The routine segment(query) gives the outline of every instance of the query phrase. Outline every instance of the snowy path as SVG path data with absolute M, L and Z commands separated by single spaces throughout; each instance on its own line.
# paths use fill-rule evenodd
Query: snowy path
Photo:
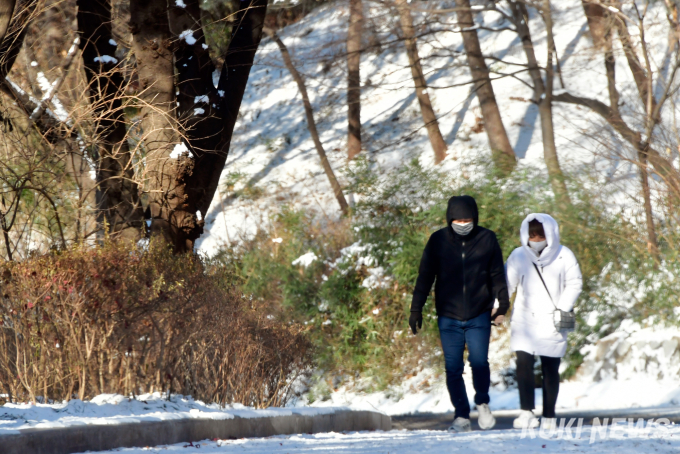
M 557 418 L 578 419 L 583 417 L 584 425 L 592 425 L 594 418 L 599 418 L 601 422 L 606 418 L 611 422 L 613 418 L 621 418 L 625 419 L 632 418 L 636 421 L 640 418 L 646 420 L 664 418 L 676 424 L 680 424 L 680 407 L 665 407 L 632 408 L 628 409 L 612 409 L 557 411 Z M 446 430 L 450 425 L 453 419 L 453 412 L 448 413 L 422 413 L 407 415 L 392 416 L 392 428 L 402 430 Z M 518 409 L 511 411 L 493 411 L 496 421 L 495 430 L 512 429 L 512 422 L 519 413 Z M 471 414 L 472 430 L 479 430 L 476 422 L 477 414 L 473 410 Z M 541 414 L 540 407 L 535 412 L 537 416 Z
M 413 431 L 365 432 L 342 434 L 336 433 L 284 436 L 256 439 L 202 441 L 192 445 L 200 444 L 200 453 L 298 454 L 331 451 L 345 454 L 382 453 L 391 454 L 422 453 L 435 454 L 456 452 L 467 453 L 481 452 L 485 454 L 520 452 L 524 454 L 539 453 L 587 452 L 597 454 L 677 453 L 680 448 L 680 426 L 654 428 L 647 436 L 636 437 L 634 432 L 621 430 L 604 440 L 598 435 L 591 444 L 591 427 L 584 427 L 578 438 L 573 430 L 573 439 L 552 439 L 523 437 L 520 430 L 477 432 L 465 434 L 452 434 L 440 431 Z M 186 453 L 188 449 L 193 450 L 187 443 L 153 448 L 134 448 L 109 451 L 123 454 L 172 453 Z

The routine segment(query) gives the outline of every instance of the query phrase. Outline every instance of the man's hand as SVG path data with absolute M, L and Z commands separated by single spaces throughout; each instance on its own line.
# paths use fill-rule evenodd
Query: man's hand
M 493 308 L 491 312 L 491 316 L 492 324 L 496 326 L 502 326 L 504 322 L 505 318 L 505 315 L 499 315 L 494 318 L 494 316 L 497 312 L 497 308 Z
M 409 321 L 409 325 L 414 335 L 416 335 L 418 330 L 418 329 L 422 329 L 422 323 L 423 319 L 422 314 L 421 312 L 411 312 L 410 315 Z

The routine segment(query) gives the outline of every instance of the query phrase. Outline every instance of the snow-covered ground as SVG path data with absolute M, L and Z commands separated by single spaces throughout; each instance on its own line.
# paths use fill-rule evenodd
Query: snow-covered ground
M 339 211 L 307 129 L 298 88 L 283 64 L 277 45 L 265 38 L 259 48 L 240 111 L 222 183 L 206 217 L 206 232 L 196 244 L 203 253 L 212 254 L 223 244 L 236 242 L 259 228 L 269 226 L 269 216 L 284 203 L 307 208 L 333 220 Z M 394 17 L 377 3 L 367 4 L 366 44 L 384 43 L 362 54 L 362 145 L 378 173 L 417 157 L 426 166 L 433 166 L 433 154 L 421 119 L 404 48 L 393 33 Z M 562 409 L 643 407 L 676 404 L 680 399 L 680 352 L 673 331 L 633 334 L 638 327 L 616 333 L 586 352 L 586 361 L 575 381 L 563 382 L 557 406 Z M 339 0 L 323 6 L 279 32 L 299 70 L 304 74 L 324 147 L 341 181 L 345 183 L 347 121 L 345 43 L 348 14 L 347 0 Z M 486 135 L 474 127 L 480 112 L 476 97 L 470 90 L 460 34 L 443 32 L 421 39 L 419 49 L 442 133 L 450 149 L 442 167 L 456 179 L 474 178 L 474 161 L 490 157 Z M 556 103 L 554 119 L 558 153 L 562 166 L 573 173 L 600 171 L 602 185 L 617 181 L 623 191 L 637 192 L 636 169 L 602 145 L 612 136 L 601 128 L 602 120 L 585 109 Z M 553 2 L 556 46 L 565 86 L 555 83 L 557 89 L 606 101 L 607 84 L 601 55 L 593 51 L 581 2 Z M 383 411 L 389 414 L 452 411 L 442 378 L 426 371 L 385 392 L 367 394 L 343 387 L 330 393 L 328 401 L 314 401 L 313 406 L 339 405 Z M 493 82 L 505 126 L 519 161 L 519 167 L 544 167 L 539 118 L 536 106 L 526 101 L 533 93 L 517 78 L 505 77 Z M 519 39 L 512 31 L 477 30 L 484 52 L 511 63 L 525 63 Z M 668 40 L 663 31 L 663 4 L 651 8 L 647 40 L 661 74 L 665 73 Z M 620 91 L 626 99 L 624 116 L 634 124 L 636 97 L 630 72 L 623 57 L 617 60 L 617 83 L 629 87 Z M 493 390 L 491 406 L 496 410 L 518 408 L 517 391 Z M 529 19 L 538 57 L 545 56 L 546 35 L 540 18 L 533 16 Z M 492 30 L 504 25 L 496 12 L 477 13 L 475 20 Z M 437 20 L 451 29 L 456 22 L 455 13 L 441 13 Z M 452 2 L 421 2 L 422 9 L 450 7 Z M 233 193 L 248 186 L 259 188 L 249 196 L 233 198 Z M 512 66 L 490 61 L 494 71 L 511 72 Z M 613 207 L 619 202 L 636 211 L 631 198 L 612 200 Z M 416 23 L 434 14 L 413 12 Z M 230 193 L 225 190 L 227 180 L 234 184 Z M 304 397 L 295 405 L 307 405 Z M 660 78 L 655 91 L 664 86 Z
M 231 419 L 235 417 L 250 418 L 296 414 L 329 414 L 341 409 L 369 410 L 382 412 L 391 415 L 399 415 L 415 413 L 445 413 L 454 411 L 442 380 L 435 380 L 425 372 L 408 380 L 400 387 L 377 393 L 364 393 L 350 391 L 343 387 L 330 395 L 330 399 L 307 405 L 304 398 L 285 408 L 273 408 L 257 410 L 237 404 L 226 408 L 175 395 L 169 401 L 156 394 L 138 396 L 134 399 L 119 395 L 106 394 L 97 396 L 90 401 L 71 400 L 67 403 L 39 404 L 6 404 L 0 408 L 0 436 L 14 433 L 18 430 L 29 428 L 51 428 L 81 425 L 105 425 L 181 419 Z M 610 379 L 598 382 L 565 382 L 561 384 L 557 408 L 558 412 L 566 410 L 607 410 L 656 407 L 657 412 L 663 413 L 665 409 L 676 411 L 680 404 L 680 382 L 659 381 L 641 378 L 629 380 L 618 380 Z M 492 388 L 490 408 L 494 411 L 519 409 L 517 389 L 500 390 Z M 434 382 L 427 390 L 413 390 L 426 379 Z M 542 401 L 541 392 L 537 389 L 536 396 L 539 415 Z M 471 401 L 473 396 L 472 386 L 468 384 Z M 512 410 L 501 414 L 515 414 Z
M 284 204 L 307 208 L 330 220 L 340 213 L 306 126 L 303 107 L 296 84 L 284 66 L 277 45 L 265 38 L 257 53 L 241 107 L 221 185 L 206 216 L 206 232 L 197 243 L 198 250 L 211 255 L 221 246 L 269 225 L 269 216 Z M 433 166 L 433 154 L 420 113 L 404 47 L 394 34 L 395 16 L 376 2 L 365 6 L 368 18 L 364 44 L 374 46 L 362 54 L 362 144 L 377 173 L 417 158 L 426 166 Z M 322 142 L 341 183 L 345 183 L 347 122 L 345 41 L 348 16 L 347 1 L 340 0 L 324 5 L 279 33 L 306 81 Z M 458 180 L 475 177 L 474 163 L 490 158 L 486 134 L 475 126 L 481 113 L 477 100 L 467 84 L 470 80 L 459 32 L 444 31 L 421 37 L 419 50 L 442 134 L 450 149 L 441 167 Z M 579 107 L 555 103 L 554 123 L 559 157 L 562 167 L 574 173 L 599 172 L 602 184 L 614 185 L 632 194 L 637 192 L 636 167 L 613 154 L 603 143 L 612 139 L 596 115 Z M 602 57 L 592 49 L 581 1 L 553 2 L 556 44 L 565 86 L 556 85 L 556 90 L 566 88 L 570 93 L 606 100 L 607 86 Z M 532 90 L 515 77 L 499 77 L 493 84 L 507 133 L 519 160 L 519 168 L 545 168 L 537 106 L 528 101 Z M 517 35 L 511 31 L 477 30 L 484 52 L 509 63 L 488 61 L 494 71 L 510 72 L 525 60 Z M 664 30 L 663 4 L 650 10 L 648 41 L 662 74 L 668 65 L 663 59 L 668 43 Z M 617 59 L 617 82 L 627 89 L 620 91 L 625 99 L 624 116 L 634 122 L 637 103 L 632 78 L 623 58 Z M 537 55 L 542 59 L 545 53 L 545 32 L 540 18 L 532 16 L 530 22 Z M 490 29 L 506 26 L 496 12 L 477 13 L 476 20 Z M 437 14 L 438 27 L 453 30 L 456 22 L 455 12 Z M 419 2 L 422 8 L 449 8 L 453 2 Z M 257 188 L 247 196 L 233 198 L 233 193 L 247 186 Z M 619 202 L 636 209 L 630 199 L 616 198 L 611 209 Z M 416 23 L 434 14 L 413 12 Z M 235 185 L 228 191 L 224 185 L 229 181 Z
M 676 328 L 667 328 L 655 325 L 651 319 L 648 326 L 630 322 L 623 323 L 618 331 L 584 348 L 584 362 L 573 379 L 561 382 L 557 405 L 557 411 L 584 410 L 606 410 L 657 407 L 680 407 L 680 331 Z M 425 368 L 419 373 L 384 391 L 369 393 L 362 392 L 362 380 L 325 392 L 315 392 L 316 399 L 310 405 L 307 394 L 291 404 L 297 406 L 342 406 L 354 409 L 376 410 L 391 415 L 399 415 L 417 413 L 445 413 L 454 411 L 446 389 L 443 372 Z M 513 387 L 507 388 L 503 383 L 500 365 L 513 363 L 501 338 L 491 345 L 504 346 L 503 351 L 492 348 L 489 354 L 492 373 L 492 383 L 497 383 L 490 391 L 490 409 L 495 410 L 519 410 L 519 398 L 517 389 Z M 470 368 L 466 363 L 464 377 L 470 402 L 474 402 L 474 391 Z M 540 412 L 542 404 L 542 392 L 536 389 L 536 404 Z M 325 394 L 324 400 L 320 399 Z
M 20 429 L 65 427 L 79 425 L 107 425 L 181 419 L 212 419 L 255 418 L 296 414 L 311 415 L 332 413 L 342 408 L 274 408 L 258 410 L 237 404 L 221 408 L 218 404 L 206 404 L 187 397 L 172 395 L 169 401 L 157 393 L 138 395 L 135 399 L 115 394 L 102 394 L 89 401 L 83 401 L 76 399 L 67 402 L 51 404 L 35 404 L 30 403 L 18 404 L 7 403 L 0 407 L 0 436 L 15 433 Z
M 654 407 L 680 407 L 680 379 L 657 380 L 641 374 L 639 377 L 619 380 L 610 378 L 599 381 L 581 380 L 565 381 L 560 384 L 560 391 L 557 403 L 557 411 L 582 410 L 609 410 Z M 402 384 L 381 392 L 365 393 L 352 390 L 344 386 L 331 393 L 326 400 L 313 402 L 310 406 L 319 408 L 341 406 L 359 410 L 376 410 L 391 415 L 399 415 L 417 413 L 445 413 L 452 412 L 453 408 L 442 376 L 434 379 L 429 370 L 407 380 Z M 505 389 L 493 388 L 490 391 L 490 408 L 494 411 L 519 409 L 519 396 L 516 388 Z M 470 372 L 466 370 L 465 379 L 470 402 L 474 402 L 474 390 L 472 386 Z M 536 389 L 536 403 L 539 415 L 542 407 L 542 390 Z M 303 397 L 296 405 L 303 406 L 310 405 Z
M 339 211 L 306 127 L 302 105 L 296 85 L 282 63 L 278 49 L 269 39 L 262 42 L 249 80 L 221 184 L 206 217 L 206 232 L 196 246 L 207 255 L 268 223 L 269 217 L 283 202 L 309 208 L 333 219 Z M 441 374 L 426 370 L 385 391 L 367 394 L 347 385 L 310 404 L 305 396 L 283 409 L 254 410 L 238 405 L 225 408 L 175 396 L 169 402 L 158 395 L 140 395 L 136 400 L 118 395 L 101 395 L 86 403 L 78 400 L 57 404 L 6 404 L 0 408 L 0 436 L 27 427 L 57 427 L 85 424 L 113 424 L 186 418 L 224 419 L 298 413 L 332 412 L 338 406 L 379 411 L 392 415 L 426 412 L 443 413 L 453 411 Z M 680 398 L 680 332 L 629 326 L 589 347 L 584 365 L 573 381 L 562 382 L 557 410 L 606 410 L 638 407 L 679 406 Z M 590 429 L 586 428 L 579 440 L 553 440 L 521 438 L 521 432 L 511 431 L 457 435 L 430 431 L 300 435 L 247 440 L 201 442 L 201 452 L 297 453 L 338 449 L 348 453 L 482 451 L 490 454 L 510 451 L 537 452 L 585 452 L 601 453 L 678 452 L 680 448 L 680 429 L 661 429 L 661 437 L 630 439 L 624 433 L 590 445 Z M 425 165 L 432 165 L 433 155 L 420 115 L 404 49 L 396 45 L 386 45 L 362 55 L 362 120 L 364 147 L 374 165 L 384 170 L 416 157 Z M 343 171 L 346 158 L 346 119 L 344 43 L 347 23 L 347 2 L 343 0 L 322 6 L 301 21 L 279 32 L 300 70 L 305 75 L 323 144 L 341 181 L 346 181 Z M 462 51 L 459 33 L 440 33 L 436 40 L 422 41 L 420 49 L 440 127 L 450 149 L 442 167 L 455 178 L 474 178 L 469 172 L 476 159 L 489 157 L 486 135 L 475 131 L 476 117 L 480 116 L 478 104 L 469 87 L 460 83 L 470 80 L 463 60 L 446 50 Z M 555 39 L 567 90 L 576 94 L 600 98 L 607 89 L 601 59 L 592 55 L 581 1 L 555 2 Z M 563 166 L 569 170 L 598 169 L 612 180 L 627 181 L 636 176 L 633 168 L 621 160 L 609 160 L 586 132 L 600 121 L 593 114 L 571 106 L 555 105 L 555 118 L 558 152 Z M 522 166 L 544 167 L 537 107 L 525 101 L 532 92 L 517 79 L 506 77 L 493 82 L 506 129 Z M 524 62 L 518 38 L 510 31 L 498 33 L 478 30 L 484 51 L 512 62 Z M 491 390 L 491 410 L 518 410 L 517 389 L 497 387 Z M 385 42 L 392 40 L 387 12 L 372 4 L 370 32 Z M 531 18 L 538 55 L 545 55 L 545 37 L 539 19 Z M 115 452 L 187 452 L 184 444 L 164 447 L 120 450 Z M 651 30 L 649 39 L 658 55 L 664 54 L 666 38 Z M 234 192 L 248 186 L 259 188 L 248 197 L 232 198 Z M 491 27 L 500 25 L 492 12 L 476 18 Z M 616 79 L 629 82 L 629 71 L 621 66 Z M 455 24 L 455 14 L 441 14 L 442 23 Z M 470 400 L 474 394 L 468 369 L 466 376 Z M 225 190 L 226 181 L 234 183 L 231 193 Z M 537 406 L 541 405 L 541 392 L 537 389 Z M 496 71 L 508 70 L 495 64 Z
M 140 395 L 133 399 L 120 395 L 104 394 L 86 402 L 75 399 L 67 403 L 41 404 L 6 404 L 0 408 L 0 435 L 31 427 L 61 427 L 86 424 L 110 424 L 190 418 L 230 419 L 236 416 L 249 418 L 274 415 L 331 413 L 340 408 L 379 411 L 389 415 L 400 415 L 418 413 L 445 413 L 453 411 L 444 382 L 444 374 L 431 369 L 426 369 L 381 392 L 366 393 L 361 391 L 361 382 L 343 386 L 310 403 L 308 393 L 290 402 L 288 407 L 256 410 L 238 404 L 222 407 L 175 395 L 168 401 L 157 393 Z M 621 330 L 586 348 L 584 364 L 573 380 L 561 382 L 557 405 L 557 411 L 577 411 L 656 408 L 663 413 L 664 409 L 675 411 L 680 407 L 680 332 L 673 329 L 626 324 Z M 510 411 L 520 409 L 517 388 L 504 388 L 495 365 L 498 354 L 494 353 L 490 358 L 492 366 L 492 380 L 497 383 L 490 391 L 492 411 Z M 471 403 L 474 396 L 470 370 L 467 365 L 464 376 Z M 542 395 L 540 389 L 536 392 L 537 411 L 541 411 Z
M 534 438 L 520 430 L 477 432 L 465 434 L 455 434 L 439 431 L 406 431 L 339 433 L 283 436 L 255 439 L 223 440 L 206 440 L 190 444 L 184 443 L 166 446 L 122 449 L 107 452 L 126 454 L 186 452 L 200 444 L 200 452 L 219 453 L 286 454 L 316 453 L 322 451 L 331 451 L 349 454 L 397 453 L 402 454 L 411 453 L 448 454 L 452 452 L 496 454 L 512 452 L 521 452 L 526 454 L 543 453 L 585 452 L 601 454 L 677 453 L 680 448 L 680 426 L 651 426 L 645 436 L 623 426 L 613 432 L 609 427 L 603 440 L 595 428 L 584 427 L 579 435 L 574 428 L 569 438 L 553 435 L 552 439 L 535 434 Z

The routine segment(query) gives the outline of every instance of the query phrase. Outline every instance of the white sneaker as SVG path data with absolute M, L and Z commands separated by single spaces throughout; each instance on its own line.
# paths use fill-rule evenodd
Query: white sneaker
M 539 426 L 539 421 L 533 413 L 532 411 L 528 410 L 522 410 L 517 418 L 513 422 L 513 426 L 515 429 L 530 428 L 535 428 Z
M 478 423 L 479 427 L 483 430 L 488 430 L 493 428 L 496 424 L 496 420 L 489 408 L 488 404 L 481 404 L 477 405 L 478 415 Z
M 447 429 L 451 432 L 458 432 L 456 433 L 465 432 L 471 432 L 471 427 L 470 420 L 466 418 L 460 417 L 454 418 L 453 424 Z
M 557 429 L 557 419 L 555 418 L 547 418 L 543 417 L 541 420 L 541 429 L 545 431 L 552 431 Z

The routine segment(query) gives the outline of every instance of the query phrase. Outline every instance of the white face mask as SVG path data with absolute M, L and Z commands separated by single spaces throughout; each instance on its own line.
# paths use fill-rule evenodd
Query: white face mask
M 547 240 L 542 240 L 544 241 L 539 241 L 537 242 L 533 241 L 529 241 L 529 246 L 534 250 L 539 253 L 547 247 Z
M 459 224 L 452 221 L 451 225 L 454 231 L 455 232 L 459 235 L 464 236 L 468 235 L 472 230 L 474 226 L 474 222 L 468 222 L 463 224 Z

